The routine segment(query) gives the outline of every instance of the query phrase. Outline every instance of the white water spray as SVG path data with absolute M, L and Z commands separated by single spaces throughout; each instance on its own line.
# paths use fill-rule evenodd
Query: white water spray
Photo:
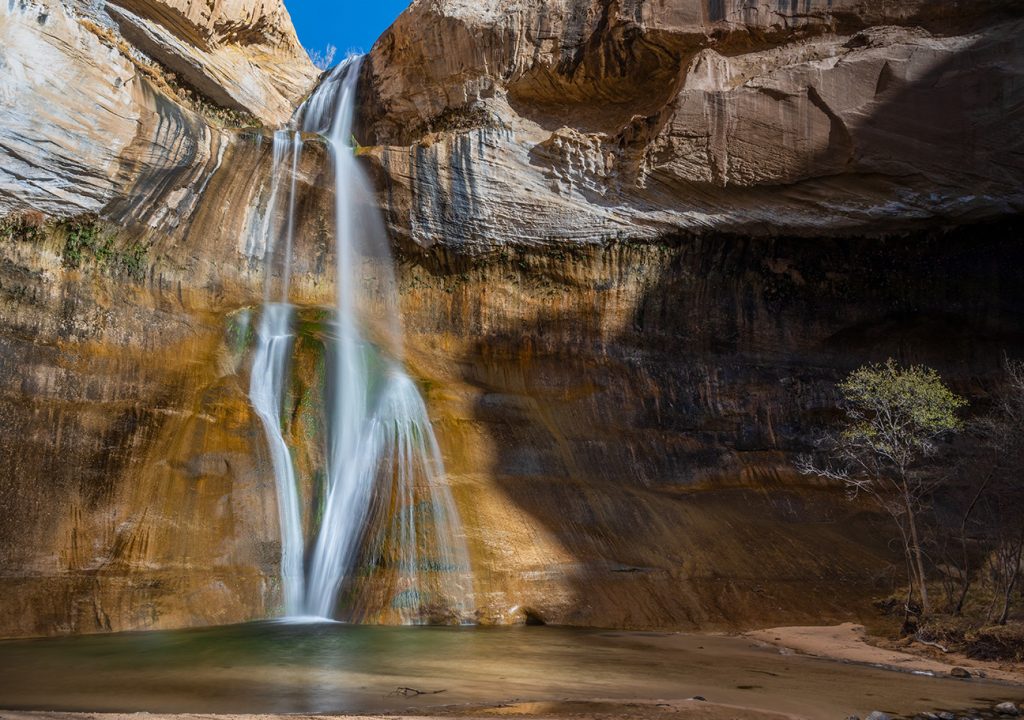
M 257 342 L 250 379 L 250 400 L 262 423 L 268 444 L 276 480 L 279 522 L 282 539 L 281 571 L 285 613 L 290 616 L 302 612 L 304 600 L 303 536 L 298 491 L 291 455 L 282 431 L 281 417 L 294 339 L 291 329 L 295 310 L 287 303 L 287 280 L 280 298 L 272 298 L 271 270 L 276 249 L 276 213 L 283 165 L 289 146 L 293 145 L 289 207 L 294 208 L 295 184 L 301 147 L 301 138 L 292 139 L 290 133 L 283 131 L 274 134 L 272 181 L 268 210 L 261 228 L 264 242 L 264 263 L 267 270 L 264 307 L 257 331 Z M 289 216 L 286 234 L 287 243 L 286 252 L 290 253 L 294 226 L 293 218 Z
M 275 136 L 274 173 L 264 230 L 266 237 L 267 298 L 259 328 L 249 396 L 264 426 L 275 473 L 282 542 L 282 575 L 286 616 L 333 617 L 341 588 L 351 581 L 357 561 L 365 563 L 361 573 L 383 587 L 388 608 L 349 608 L 352 615 L 371 614 L 413 624 L 435 618 L 467 622 L 473 611 L 472 578 L 463 534 L 426 408 L 415 385 L 403 370 L 396 311 L 397 303 L 387 239 L 351 143 L 360 59 L 355 57 L 335 69 L 299 112 L 302 131 L 325 137 L 334 163 L 337 276 L 337 300 L 328 352 L 325 506 L 308 555 L 294 464 L 280 423 L 294 341 L 295 309 L 287 304 L 296 220 L 297 179 L 302 151 L 301 135 L 281 132 Z M 364 336 L 369 320 L 370 291 L 362 281 L 367 273 L 374 275 L 373 302 L 388 315 L 373 326 L 388 349 L 383 351 Z M 279 174 L 290 149 L 292 158 L 287 208 L 283 222 L 277 216 L 282 189 Z M 279 235 L 284 235 L 280 298 L 273 298 L 270 288 Z
M 291 331 L 293 309 L 289 304 L 265 304 L 257 333 L 257 344 L 250 381 L 250 396 L 252 404 L 262 423 L 269 447 L 276 480 L 278 511 L 282 543 L 281 570 L 285 613 L 290 616 L 302 613 L 304 604 L 303 536 L 297 486 L 291 455 L 281 429 L 281 410 L 285 394 L 284 383 L 288 375 L 293 339 Z

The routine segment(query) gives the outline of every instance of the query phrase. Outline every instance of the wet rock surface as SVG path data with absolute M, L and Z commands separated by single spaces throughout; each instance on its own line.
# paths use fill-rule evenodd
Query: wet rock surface
M 812 443 L 814 423 L 833 402 L 834 382 L 859 363 L 895 355 L 937 366 L 959 391 L 978 398 L 998 371 L 1001 349 L 1020 350 L 1016 227 L 983 226 L 932 238 L 820 242 L 811 253 L 803 240 L 681 240 L 665 246 L 621 245 L 558 256 L 525 248 L 501 257 L 406 258 L 399 266 L 409 368 L 422 384 L 469 540 L 482 622 L 523 622 L 522 606 L 548 623 L 649 628 L 732 628 L 846 619 L 867 605 L 878 568 L 892 561 L 883 520 L 828 486 L 807 482 L 794 472 L 791 459 Z M 4 635 L 174 626 L 245 619 L 276 612 L 278 546 L 272 470 L 255 415 L 246 399 L 253 319 L 246 310 L 260 302 L 262 275 L 231 259 L 237 248 L 186 244 L 156 251 L 143 280 L 133 282 L 46 259 L 38 247 L 5 244 L 4 315 L 12 320 L 1 336 L 7 382 L 0 413 L 6 436 L 21 438 L 0 448 L 15 481 L 3 487 Z M 290 425 L 300 474 L 316 463 L 301 437 L 317 416 L 316 372 L 324 347 L 313 334 L 301 343 Z M 313 306 L 331 302 L 330 274 L 314 265 L 298 264 L 295 300 Z M 187 237 L 218 237 L 216 204 Z M 299 248 L 302 257 L 330 256 L 329 239 Z
M 812 251 L 802 239 L 763 241 L 748 239 L 681 240 L 669 246 L 616 245 L 560 257 L 546 250 L 526 250 L 461 265 L 449 254 L 444 272 L 428 261 L 407 271 L 403 292 L 412 371 L 433 380 L 428 397 L 475 554 L 491 579 L 495 606 L 527 602 L 551 622 L 656 627 L 661 616 L 700 626 L 763 624 L 777 613 L 791 623 L 812 607 L 835 617 L 854 607 L 870 585 L 867 567 L 888 563 L 884 529 L 864 508 L 844 503 L 831 487 L 807 483 L 793 472 L 792 459 L 812 444 L 815 426 L 827 418 L 835 382 L 861 363 L 894 355 L 936 367 L 972 397 L 998 369 L 999 347 L 1018 347 L 1019 304 L 1008 295 L 975 304 L 983 287 L 1017 287 L 1016 270 L 1000 279 L 1006 257 L 1017 254 L 1013 229 L 984 250 L 974 243 L 999 232 L 990 226 L 927 239 L 920 236 L 891 241 L 819 240 Z M 965 284 L 958 290 L 948 282 L 953 275 Z M 502 488 L 493 498 L 483 488 Z
M 0 444 L 5 480 L 0 489 L 0 506 L 8 520 L 0 524 L 0 584 L 5 597 L 2 635 L 40 635 L 239 622 L 277 614 L 280 551 L 270 458 L 246 393 L 254 308 L 262 299 L 265 276 L 257 227 L 269 192 L 270 145 L 258 136 L 239 136 L 225 149 L 222 166 L 205 179 L 209 192 L 192 192 L 187 215 L 176 215 L 156 200 L 126 207 L 128 217 L 153 218 L 155 227 L 136 219 L 119 224 L 93 217 L 59 221 L 30 216 L 0 227 L 0 427 L 12 441 Z M 292 288 L 295 302 L 312 307 L 331 303 L 334 279 L 324 259 L 330 239 L 323 231 L 311 232 L 297 241 Z M 313 147 L 306 156 L 300 187 L 318 186 L 324 160 Z M 173 175 L 149 197 L 166 199 Z

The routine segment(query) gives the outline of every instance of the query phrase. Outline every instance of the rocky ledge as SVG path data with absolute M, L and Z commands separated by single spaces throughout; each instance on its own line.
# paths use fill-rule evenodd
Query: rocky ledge
M 744 2 L 737 0 L 620 0 L 416 2 L 376 44 L 365 70 L 364 144 L 381 146 L 372 151 L 386 184 L 392 230 L 415 244 L 484 249 L 515 240 L 531 244 L 654 238 L 676 233 L 734 232 L 753 236 L 883 234 L 929 225 L 957 223 L 1019 212 L 1024 205 L 1024 84 L 1024 31 L 1018 3 L 870 2 L 847 0 Z
M 141 221 L 152 227 L 172 227 L 189 219 L 233 140 L 232 128 L 283 125 L 318 75 L 297 39 L 282 1 L 212 0 L 208 4 L 186 0 L 121 0 L 117 2 L 11 0 L 0 4 L 0 213 L 34 211 L 60 217 L 96 212 L 119 224 Z

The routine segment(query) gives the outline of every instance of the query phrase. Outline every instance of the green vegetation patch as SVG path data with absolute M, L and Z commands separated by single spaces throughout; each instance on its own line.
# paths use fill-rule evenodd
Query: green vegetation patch
M 140 280 L 145 274 L 148 245 L 138 241 L 126 242 L 120 241 L 116 233 L 102 223 L 96 216 L 88 215 L 67 220 L 58 225 L 65 235 L 62 257 L 65 267 L 76 269 L 89 266 L 102 270 L 110 271 L 117 274 L 125 274 Z
M 115 275 L 128 276 L 136 280 L 144 279 L 148 258 L 149 244 L 136 239 L 127 239 L 95 215 L 89 214 L 63 219 L 46 218 L 42 213 L 32 211 L 0 216 L 0 243 L 30 243 L 40 245 L 49 244 L 59 252 L 64 267 L 70 269 L 93 269 Z
M 45 217 L 39 212 L 27 212 L 8 215 L 0 218 L 0 242 L 39 242 L 45 237 L 46 229 Z

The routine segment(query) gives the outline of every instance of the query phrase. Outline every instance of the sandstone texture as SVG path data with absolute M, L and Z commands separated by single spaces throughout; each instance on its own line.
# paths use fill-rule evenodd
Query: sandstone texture
M 282 0 L 212 0 L 206 3 L 195 0 L 118 0 L 106 4 L 106 11 L 125 39 L 215 104 L 228 109 L 251 113 L 269 126 L 282 125 L 289 119 L 298 99 L 304 95 L 317 73 L 299 43 Z
M 159 231 L 138 223 L 125 226 L 82 219 L 0 234 L 0 430 L 5 437 L 0 448 L 0 592 L 4 597 L 0 634 L 44 634 L 239 622 L 276 613 L 279 546 L 273 478 L 259 423 L 249 404 L 247 373 L 254 318 L 249 311 L 263 298 L 263 257 L 253 255 L 251 242 L 268 189 L 253 180 L 269 168 L 269 146 L 246 141 L 230 146 L 202 201 L 180 224 L 165 220 Z M 331 303 L 334 277 L 322 260 L 329 236 L 306 235 L 296 248 L 293 300 L 312 307 Z M 320 184 L 320 163 L 312 153 L 305 183 Z M 229 212 L 222 198 L 236 199 Z
M 381 145 L 376 157 L 389 181 L 387 200 L 393 232 L 422 246 L 439 242 L 480 248 L 504 244 L 514 220 L 516 238 L 530 243 L 591 242 L 717 231 L 754 235 L 883 234 L 923 225 L 992 217 L 1020 211 L 1024 184 L 1021 141 L 1023 36 L 1016 3 L 864 2 L 633 1 L 629 2 L 452 2 L 416 2 L 376 44 L 366 68 L 365 144 Z
M 889 239 L 716 237 L 648 245 L 628 243 L 569 251 L 522 249 L 484 261 L 444 257 L 408 267 L 403 294 L 412 369 L 430 382 L 429 401 L 483 582 L 477 596 L 506 619 L 518 604 L 550 622 L 604 626 L 732 628 L 764 625 L 775 614 L 799 625 L 799 617 L 871 616 L 870 600 L 898 575 L 885 519 L 844 498 L 837 488 L 810 482 L 794 473 L 793 458 L 812 449 L 816 431 L 833 417 L 837 382 L 859 365 L 892 357 L 937 368 L 964 395 L 982 403 L 998 374 L 1002 353 L 1023 353 L 1019 223 Z
M 1006 354 L 1024 355 L 1021 233 L 1024 36 L 1013 2 L 514 1 L 419 0 L 380 39 L 363 68 L 360 149 L 395 241 L 409 366 L 427 397 L 472 552 L 481 622 L 537 621 L 637 628 L 738 628 L 854 619 L 901 580 L 885 520 L 832 487 L 798 477 L 791 463 L 830 417 L 837 379 L 863 363 L 893 357 L 934 366 L 971 400 L 984 403 Z M 0 4 L 0 607 L 0 635 L 37 635 L 225 623 L 278 613 L 278 538 L 272 469 L 260 425 L 247 400 L 253 329 L 265 282 L 260 229 L 270 192 L 270 129 L 284 121 L 315 79 L 279 2 L 203 4 L 157 0 L 98 4 L 45 2 Z M 286 418 L 299 474 L 308 479 L 323 460 L 307 429 L 322 421 L 323 318 L 334 297 L 331 168 L 321 143 L 308 137 L 300 172 L 292 296 L 303 318 Z
M 98 212 L 118 222 L 138 221 L 154 227 L 189 216 L 214 171 L 220 167 L 232 137 L 225 128 L 233 125 L 266 123 L 273 128 L 287 121 L 298 99 L 307 92 L 318 74 L 298 43 L 282 2 L 144 2 L 102 3 L 14 0 L 0 4 L 0 214 L 32 210 L 59 217 Z
M 10 434 L 0 450 L 0 502 L 8 519 L 0 533 L 0 582 L 5 596 L 3 632 L 37 634 L 237 621 L 266 616 L 274 593 L 276 516 L 244 387 L 223 384 L 234 363 L 231 331 L 246 332 L 245 311 L 263 295 L 262 245 L 255 243 L 269 191 L 270 142 L 261 122 L 275 128 L 286 120 L 318 75 L 297 41 L 282 2 L 184 2 L 66 3 L 43 1 L 0 4 L 0 348 L 0 427 Z M 321 305 L 332 298 L 332 281 L 322 261 L 322 232 L 297 252 L 294 286 L 298 302 Z M 323 157 L 312 149 L 300 185 L 322 185 Z

